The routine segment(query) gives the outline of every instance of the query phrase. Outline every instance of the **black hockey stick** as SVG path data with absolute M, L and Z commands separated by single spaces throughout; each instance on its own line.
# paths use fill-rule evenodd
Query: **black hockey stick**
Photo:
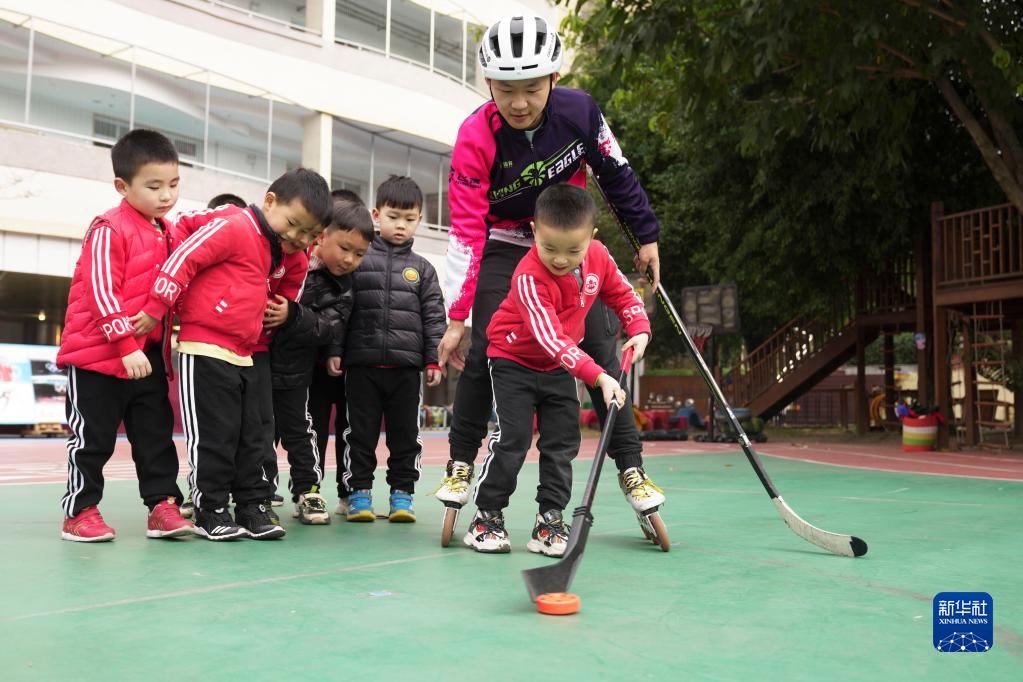
M 612 403 L 604 423 L 596 452 L 586 485 L 581 504 L 573 512 L 571 531 L 565 552 L 558 562 L 535 568 L 523 570 L 522 574 L 531 599 L 535 601 L 540 594 L 567 592 L 582 557 L 593 520 L 591 510 L 596 488 L 619 408 L 617 403 Z M 619 382 L 627 392 L 626 382 L 632 361 L 633 350 L 630 346 L 623 352 Z
M 817 528 L 803 519 L 791 509 L 781 496 L 768 475 L 758 455 L 753 449 L 750 441 L 690 336 L 662 285 L 658 283 L 656 294 L 663 308 L 694 359 L 702 377 L 710 389 L 716 401 L 722 406 L 747 458 L 782 518 L 791 530 L 809 542 L 838 555 L 857 557 L 866 554 L 868 547 L 865 541 L 855 536 L 833 533 Z M 614 206 L 608 201 L 598 183 L 594 183 L 601 193 L 609 210 L 635 251 L 639 252 L 639 245 L 635 236 L 627 228 Z

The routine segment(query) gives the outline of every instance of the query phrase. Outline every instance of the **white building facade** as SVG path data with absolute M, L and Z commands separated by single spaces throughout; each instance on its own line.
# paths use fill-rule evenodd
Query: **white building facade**
M 351 189 L 372 205 L 374 188 L 391 174 L 411 175 L 423 189 L 426 204 L 416 247 L 433 262 L 442 276 L 449 218 L 446 193 L 451 150 L 460 121 L 488 98 L 476 61 L 477 42 L 486 25 L 509 12 L 532 11 L 558 19 L 565 10 L 550 8 L 545 0 L 510 2 L 437 0 L 0 0 L 0 342 L 57 344 L 70 280 L 85 229 L 93 218 L 121 200 L 114 190 L 108 149 L 119 136 L 135 126 L 160 130 L 174 142 L 182 161 L 180 212 L 202 207 L 215 195 L 229 191 L 255 203 L 273 178 L 299 164 L 319 171 L 334 188 Z

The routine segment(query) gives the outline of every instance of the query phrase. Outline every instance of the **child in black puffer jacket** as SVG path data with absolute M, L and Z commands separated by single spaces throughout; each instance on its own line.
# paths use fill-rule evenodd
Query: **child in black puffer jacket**
M 276 334 L 270 348 L 276 440 L 282 442 L 287 452 L 291 470 L 289 487 L 295 507 L 294 515 L 303 524 L 324 525 L 331 520 L 319 490 L 323 475 L 323 459 L 318 451 L 317 437 L 310 414 L 310 388 L 317 363 L 325 363 L 329 376 L 339 376 L 348 322 L 354 303 L 351 272 L 358 267 L 369 248 L 374 236 L 372 219 L 364 206 L 346 202 L 335 202 L 333 221 L 317 239 L 299 302 L 289 302 L 287 319 Z

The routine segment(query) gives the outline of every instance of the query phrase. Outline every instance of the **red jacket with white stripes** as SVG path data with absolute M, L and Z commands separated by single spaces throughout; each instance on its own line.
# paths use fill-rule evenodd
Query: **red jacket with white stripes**
M 149 299 L 142 309 L 149 314 L 159 318 L 175 305 L 180 322 L 179 341 L 193 341 L 214 344 L 242 356 L 249 356 L 259 340 L 268 292 L 268 275 L 272 262 L 269 243 L 260 226 L 260 220 L 251 207 L 226 216 L 213 219 L 182 242 L 162 267 L 151 289 Z
M 539 258 L 535 244 L 519 263 L 512 277 L 510 292 L 493 316 L 487 330 L 489 342 L 488 356 L 508 359 L 538 371 L 550 371 L 560 366 L 589 386 L 593 386 L 603 369 L 576 344 L 583 339 L 586 315 L 598 297 L 618 315 L 628 337 L 652 331 L 642 302 L 603 244 L 593 240 L 580 267 L 580 272 L 557 276 L 550 272 Z
M 162 322 L 146 338 L 135 338 L 135 330 L 129 318 L 139 312 L 148 299 L 149 292 L 174 242 L 165 222 L 160 220 L 158 226 L 150 222 L 124 199 L 117 207 L 94 219 L 83 240 L 82 251 L 74 272 L 57 363 L 63 367 L 69 365 L 126 379 L 127 375 L 121 358 L 137 350 L 147 350 L 161 340 L 164 329 Z
M 276 300 L 277 294 L 293 302 L 299 301 L 305 282 L 309 260 L 307 254 L 303 251 L 292 253 L 284 253 L 280 266 L 268 277 L 268 300 Z M 199 229 L 215 219 L 237 214 L 247 210 L 231 204 L 227 204 L 211 209 L 204 209 L 178 214 L 172 229 L 176 244 L 182 242 Z M 253 352 L 268 351 L 270 343 L 276 330 L 263 328 L 259 340 L 253 348 Z

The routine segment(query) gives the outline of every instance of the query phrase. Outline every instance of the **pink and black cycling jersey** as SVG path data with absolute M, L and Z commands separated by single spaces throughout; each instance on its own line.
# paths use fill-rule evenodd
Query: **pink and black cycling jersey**
M 566 182 L 585 187 L 588 165 L 605 195 L 640 245 L 658 241 L 659 225 L 646 196 L 594 99 L 584 91 L 558 86 L 551 91 L 543 121 L 530 140 L 524 131 L 515 129 L 504 120 L 493 101 L 485 103 L 462 123 L 453 152 L 449 182 L 451 228 L 447 253 L 444 294 L 450 320 L 466 320 L 474 300 L 478 271 L 485 243 L 489 239 L 530 247 L 534 243 L 530 226 L 537 197 L 549 185 Z

